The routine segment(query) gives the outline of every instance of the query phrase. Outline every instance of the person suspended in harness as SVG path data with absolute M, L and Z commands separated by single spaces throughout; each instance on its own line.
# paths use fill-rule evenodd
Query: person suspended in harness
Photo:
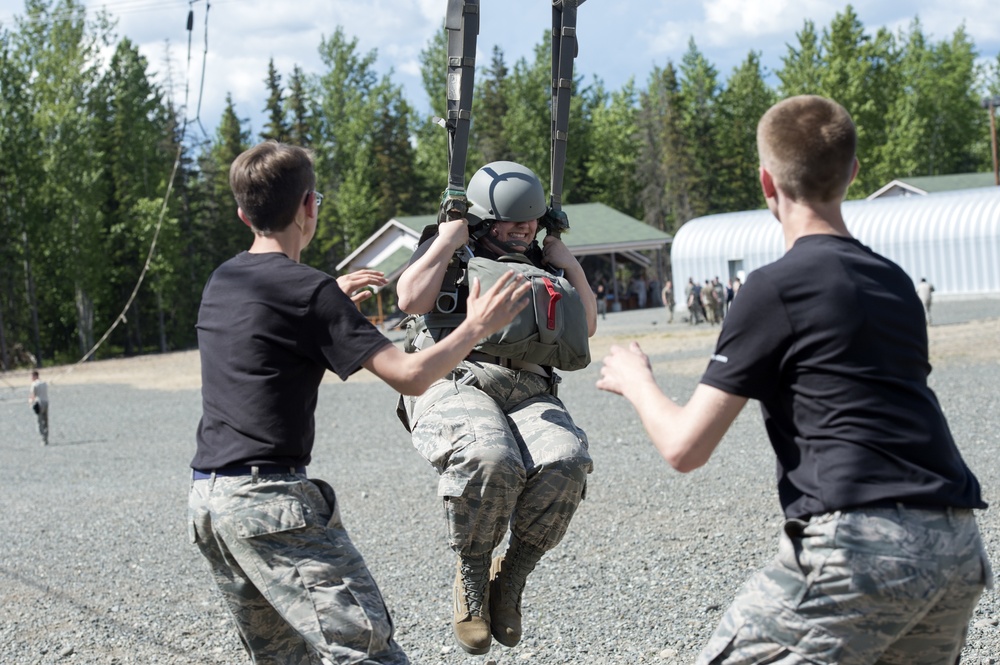
M 489 652 L 492 638 L 511 648 L 522 638 L 521 604 L 526 578 L 544 554 L 560 543 L 585 492 L 586 477 L 593 470 L 586 434 L 576 425 L 555 390 L 560 379 L 554 369 L 577 369 L 589 363 L 589 339 L 597 330 L 597 303 L 580 264 L 560 238 L 548 233 L 540 245 L 535 238 L 547 209 L 543 186 L 532 170 L 512 162 L 493 162 L 479 169 L 469 182 L 467 218 L 445 221 L 428 229 L 397 285 L 399 307 L 412 316 L 409 350 L 419 352 L 448 334 L 448 328 L 463 317 L 465 285 L 474 275 L 485 281 L 494 270 L 517 265 L 532 282 L 534 306 L 529 305 L 508 329 L 484 341 L 453 372 L 410 403 L 403 420 L 409 424 L 415 449 L 440 472 L 439 493 L 444 503 L 450 546 L 458 557 L 454 593 L 454 631 L 461 648 L 474 655 Z M 493 552 L 503 542 L 509 526 L 511 534 L 506 551 L 494 559 Z M 465 248 L 474 256 L 457 268 L 455 256 Z

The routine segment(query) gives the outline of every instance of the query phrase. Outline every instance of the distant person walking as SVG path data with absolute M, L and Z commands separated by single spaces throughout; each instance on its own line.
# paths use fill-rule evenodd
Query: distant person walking
M 47 383 L 41 380 L 38 371 L 32 371 L 31 376 L 32 382 L 30 386 L 28 402 L 37 417 L 38 430 L 41 440 L 43 446 L 48 445 L 49 428 L 48 421 L 48 415 L 49 403 L 47 391 Z
M 661 300 L 663 304 L 667 309 L 669 313 L 668 323 L 672 323 L 674 314 L 675 301 L 673 285 L 671 280 L 667 280 L 663 288 L 661 295 Z
M 932 294 L 935 290 L 932 284 L 928 283 L 925 278 L 922 277 L 916 288 L 918 296 L 923 306 L 927 325 L 931 325 L 932 320 L 931 316 Z

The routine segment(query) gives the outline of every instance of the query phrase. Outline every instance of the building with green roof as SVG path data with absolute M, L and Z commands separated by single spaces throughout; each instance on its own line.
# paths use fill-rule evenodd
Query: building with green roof
M 997 185 L 995 173 L 988 173 L 972 173 L 906 177 L 895 179 L 867 197 L 868 200 L 897 196 L 925 195 L 929 194 L 987 187 Z
M 633 264 L 649 270 L 655 261 L 643 252 L 663 251 L 668 255 L 672 236 L 601 203 L 566 204 L 563 208 L 570 222 L 570 230 L 562 235 L 562 239 L 573 254 L 582 260 L 588 257 L 604 257 L 611 265 L 610 273 L 614 275 L 620 263 Z M 338 272 L 350 272 L 361 269 L 374 269 L 383 272 L 391 284 L 404 270 L 424 228 L 436 223 L 437 215 L 424 215 L 392 218 L 337 265 Z M 381 297 L 378 305 L 381 312 Z

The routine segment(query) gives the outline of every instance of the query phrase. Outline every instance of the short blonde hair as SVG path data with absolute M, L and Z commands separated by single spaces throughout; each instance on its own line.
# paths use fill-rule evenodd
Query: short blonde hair
M 772 106 L 759 121 L 757 129 L 758 150 L 761 164 L 771 173 L 780 189 L 795 200 L 830 202 L 843 198 L 851 181 L 856 153 L 857 132 L 850 114 L 837 102 L 820 96 L 802 95 L 786 99 Z

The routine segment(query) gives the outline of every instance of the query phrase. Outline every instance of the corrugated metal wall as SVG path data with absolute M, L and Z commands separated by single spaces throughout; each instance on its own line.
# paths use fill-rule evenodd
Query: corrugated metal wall
M 900 265 L 917 282 L 923 276 L 935 286 L 936 295 L 1000 294 L 1000 187 L 991 187 L 929 195 L 846 202 L 842 208 L 849 231 L 866 245 Z M 785 253 L 780 225 L 767 210 L 708 216 L 692 220 L 682 226 L 673 239 L 671 259 L 675 290 L 681 294 L 690 276 L 701 282 L 716 276 L 728 281 L 731 267 L 740 262 L 745 273 L 775 260 Z

